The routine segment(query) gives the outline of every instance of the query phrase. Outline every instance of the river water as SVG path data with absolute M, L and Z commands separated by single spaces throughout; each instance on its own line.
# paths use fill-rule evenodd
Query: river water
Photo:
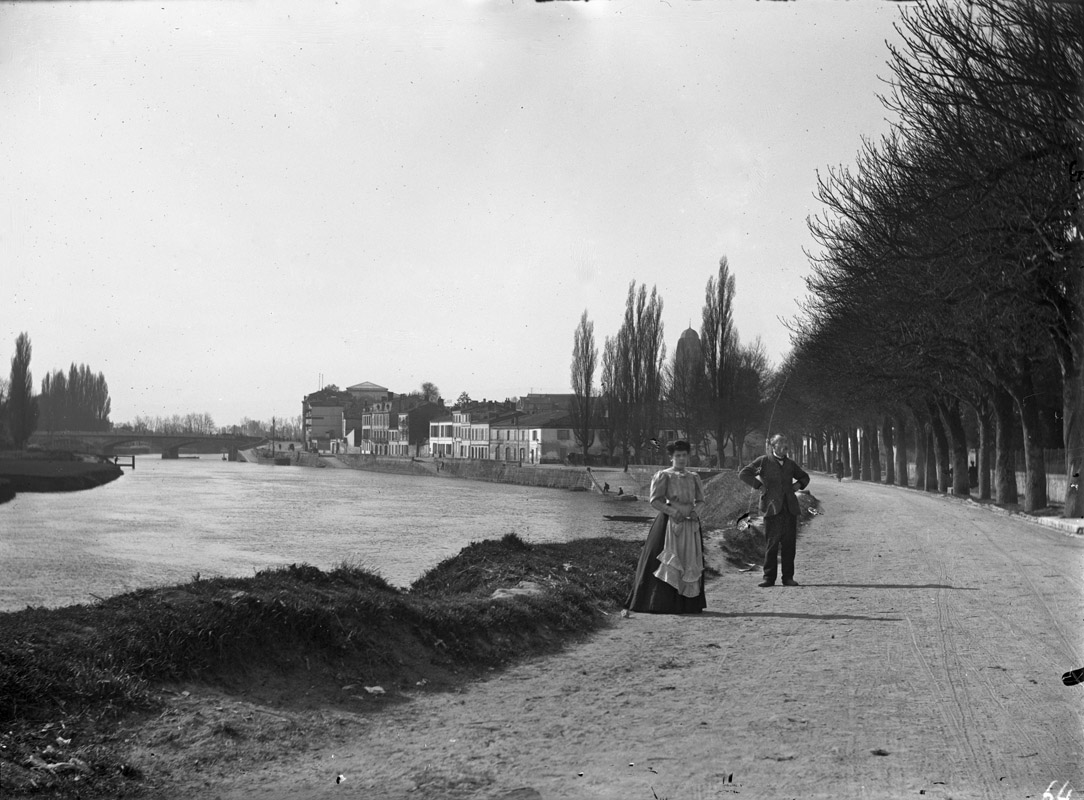
M 29 605 L 52 607 L 88 602 L 137 588 L 185 583 L 195 576 L 245 576 L 274 565 L 305 562 L 327 570 L 345 562 L 370 568 L 395 585 L 406 586 L 427 570 L 473 541 L 497 538 L 513 531 L 530 543 L 609 535 L 634 541 L 647 535 L 644 524 L 608 522 L 603 513 L 651 514 L 646 502 L 610 503 L 595 494 L 452 479 L 395 475 L 352 470 L 265 466 L 210 458 L 173 460 L 137 456 L 137 466 L 112 483 L 87 491 L 45 494 L 21 493 L 11 502 L 0 506 L 0 611 L 19 610 Z

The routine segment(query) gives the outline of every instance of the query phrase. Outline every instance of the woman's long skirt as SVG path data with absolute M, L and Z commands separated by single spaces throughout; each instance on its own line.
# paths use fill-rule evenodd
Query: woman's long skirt
M 697 597 L 684 597 L 674 587 L 653 575 L 660 565 L 658 557 L 663 550 L 667 525 L 667 515 L 660 513 L 652 525 L 638 561 L 630 593 L 624 604 L 624 608 L 635 612 L 669 614 L 700 613 L 706 606 L 703 573 L 700 578 L 700 591 Z

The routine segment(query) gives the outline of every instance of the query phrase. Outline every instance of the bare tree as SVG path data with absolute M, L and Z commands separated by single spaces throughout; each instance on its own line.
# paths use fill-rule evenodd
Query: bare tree
M 594 375 L 598 358 L 598 353 L 594 337 L 594 327 L 585 310 L 575 331 L 571 368 L 571 382 L 573 393 L 570 410 L 574 435 L 578 445 L 582 448 L 585 465 L 588 460 L 588 452 L 595 439 L 595 420 Z
M 1084 4 L 1033 0 L 975 0 L 963 5 L 940 1 L 902 19 L 903 46 L 892 49 L 891 65 L 899 87 L 888 104 L 907 121 L 908 136 L 936 157 L 925 160 L 926 174 L 973 198 L 962 230 L 955 231 L 985 268 L 977 284 L 1006 294 L 999 304 L 1008 313 L 1042 320 L 1036 335 L 1046 338 L 1061 369 L 1063 438 L 1068 476 L 1078 476 L 1084 463 L 1084 212 L 1079 183 L 1066 172 L 1084 161 Z M 1030 354 L 1016 353 L 1007 359 L 1010 374 L 994 376 L 1013 396 L 1024 425 L 1027 484 L 1025 508 L 1045 502 L 1041 441 L 1035 431 L 1034 396 L 1022 360 L 1031 361 Z M 1084 516 L 1084 492 L 1079 492 L 1079 480 L 1071 480 L 1063 513 L 1070 517 Z
M 723 450 L 729 427 L 729 397 L 737 344 L 737 335 L 733 320 L 733 300 L 735 292 L 735 279 L 730 273 L 727 257 L 723 256 L 720 260 L 717 275 L 710 277 L 705 290 L 705 303 L 702 314 L 701 342 L 705 363 L 710 416 L 713 425 L 719 464 L 723 466 Z
M 421 383 L 420 392 L 424 400 L 436 403 L 441 397 L 439 389 L 434 383 L 428 381 Z
M 766 349 L 759 335 L 751 344 L 738 347 L 730 390 L 730 425 L 734 456 L 739 463 L 744 459 L 742 448 L 746 435 L 755 430 L 760 423 L 765 407 L 765 384 L 769 371 L 769 364 Z
M 39 407 L 39 427 L 48 431 L 65 430 L 92 431 L 110 430 L 111 425 L 109 418 L 111 407 L 108 385 L 102 372 L 96 374 L 85 364 L 77 366 L 73 363 L 67 375 L 61 370 L 48 374 L 42 379 L 41 392 L 38 397 Z
M 623 418 L 624 405 L 622 401 L 620 383 L 621 359 L 617 337 L 606 337 L 603 348 L 600 384 L 601 395 L 600 399 L 601 405 L 599 417 L 599 432 L 603 446 L 607 449 L 608 460 L 612 463 L 616 449 L 620 441 L 620 432 L 624 425 Z
M 7 403 L 7 413 L 9 428 L 15 448 L 23 450 L 36 427 L 38 413 L 36 400 L 33 395 L 33 385 L 30 367 L 32 348 L 28 335 L 24 332 L 16 338 L 16 351 L 11 361 L 9 397 Z
M 623 411 L 622 441 L 626 466 L 629 462 L 630 452 L 634 450 L 638 460 L 642 463 L 650 442 L 657 437 L 661 415 L 662 369 L 665 357 L 665 347 L 661 317 L 663 303 L 654 286 L 649 297 L 645 285 L 641 285 L 637 291 L 635 279 L 629 285 L 624 320 L 617 336 L 617 370 L 614 377 Z

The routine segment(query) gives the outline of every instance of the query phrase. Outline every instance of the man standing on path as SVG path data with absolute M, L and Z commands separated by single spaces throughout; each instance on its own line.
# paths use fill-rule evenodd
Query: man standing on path
M 776 579 L 778 554 L 782 551 L 782 583 L 786 586 L 798 586 L 793 578 L 798 518 L 800 511 L 794 489 L 805 489 L 811 479 L 801 467 L 787 456 L 789 446 L 785 435 L 777 434 L 770 441 L 771 454 L 759 457 L 740 470 L 739 479 L 753 488 L 761 490 L 760 509 L 763 514 L 767 543 L 761 587 L 774 586 Z

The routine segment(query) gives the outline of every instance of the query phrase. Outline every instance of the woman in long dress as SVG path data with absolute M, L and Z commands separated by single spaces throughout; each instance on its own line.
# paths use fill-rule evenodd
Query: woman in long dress
M 651 482 L 650 503 L 660 513 L 652 525 L 639 559 L 630 593 L 624 605 L 624 617 L 631 611 L 673 614 L 698 613 L 705 608 L 703 543 L 701 525 L 695 507 L 705 499 L 699 476 L 687 470 L 690 451 L 689 442 L 677 441 L 666 447 L 672 459 L 672 466 L 656 473 Z

